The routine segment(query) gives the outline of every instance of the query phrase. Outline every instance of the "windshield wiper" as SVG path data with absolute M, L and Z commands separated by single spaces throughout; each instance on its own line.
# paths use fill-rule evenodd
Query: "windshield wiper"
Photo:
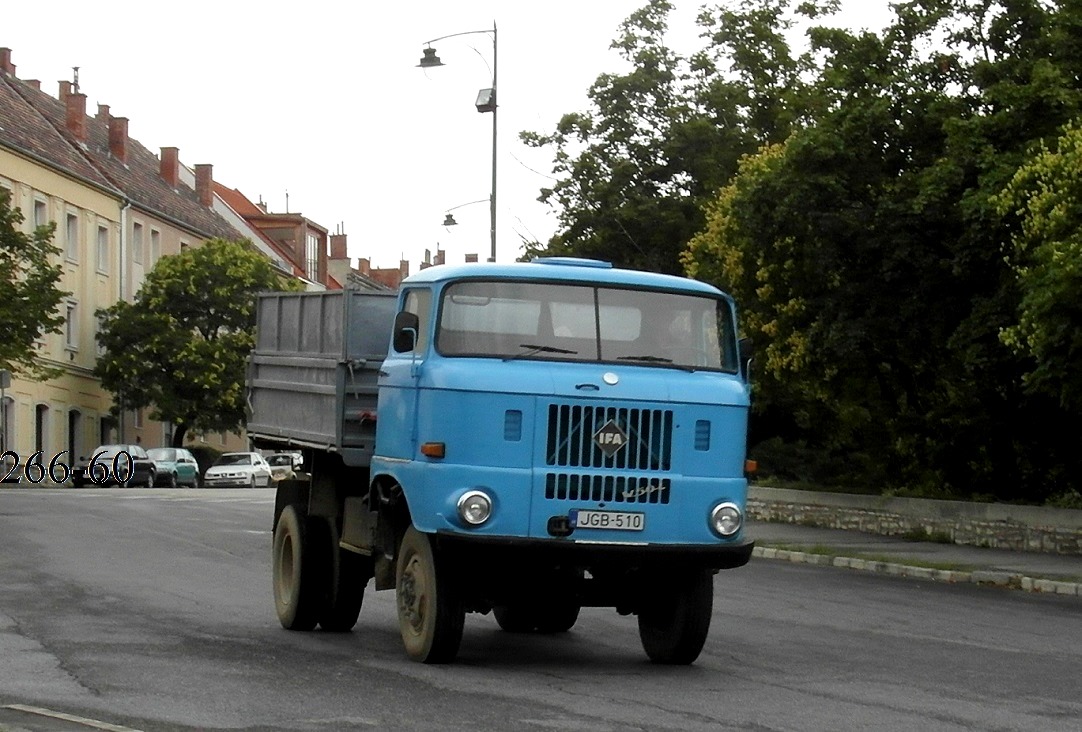
M 633 361 L 637 361 L 645 363 L 654 363 L 661 364 L 689 372 L 694 372 L 698 369 L 692 366 L 684 364 L 677 364 L 673 362 L 673 359 L 651 355 L 631 355 L 629 356 L 621 356 L 616 358 L 617 361 L 628 360 Z
M 530 356 L 539 353 L 551 353 L 572 355 L 578 353 L 578 351 L 560 348 L 551 346 L 524 343 L 519 345 L 520 348 L 529 349 L 517 354 L 507 356 L 502 360 L 508 361 Z
M 628 356 L 620 356 L 615 360 L 631 360 L 658 363 L 673 363 L 672 359 L 651 355 L 632 355 Z

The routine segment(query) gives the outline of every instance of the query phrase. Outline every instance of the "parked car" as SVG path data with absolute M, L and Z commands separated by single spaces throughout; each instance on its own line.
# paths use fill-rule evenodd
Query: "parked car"
M 295 477 L 295 460 L 294 456 L 288 453 L 278 453 L 270 455 L 266 458 L 267 462 L 270 467 L 272 480 L 276 482 L 281 480 Z
M 74 486 L 79 487 L 87 485 L 126 485 L 148 487 L 153 487 L 156 480 L 156 466 L 140 444 L 107 444 L 96 447 L 88 456 L 81 457 L 74 465 L 71 472 L 71 479 Z M 93 479 L 90 473 L 90 463 L 93 462 Z
M 217 487 L 268 487 L 271 482 L 271 469 L 267 462 L 258 452 L 235 452 L 222 454 L 212 466 L 205 473 L 203 479 L 204 486 L 208 488 Z
M 172 487 L 180 485 L 189 486 L 195 488 L 199 487 L 200 477 L 197 461 L 193 454 L 186 449 L 166 447 L 148 449 L 147 453 L 149 457 L 155 464 L 157 480 L 157 484 Z

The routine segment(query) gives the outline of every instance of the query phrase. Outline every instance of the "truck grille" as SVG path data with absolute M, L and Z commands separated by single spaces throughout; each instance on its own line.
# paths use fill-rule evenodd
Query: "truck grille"
M 631 477 L 627 476 L 548 473 L 546 477 L 546 499 L 553 500 L 587 501 L 617 503 L 636 503 L 665 504 L 669 503 L 671 482 L 668 478 Z
M 549 404 L 548 415 L 546 459 L 548 466 L 631 470 L 642 471 L 669 471 L 671 466 L 673 415 L 672 410 L 659 410 L 559 404 Z M 611 431 L 617 428 L 622 435 L 623 445 L 614 451 L 610 444 L 606 451 L 595 437 L 603 429 Z

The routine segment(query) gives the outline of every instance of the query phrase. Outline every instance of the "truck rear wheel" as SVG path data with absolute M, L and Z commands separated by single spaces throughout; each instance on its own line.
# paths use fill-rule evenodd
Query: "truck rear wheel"
M 330 544 L 329 527 L 325 521 L 308 518 L 293 504 L 283 509 L 274 532 L 272 566 L 275 607 L 281 625 L 288 630 L 311 631 L 328 605 L 330 556 L 327 552 Z
M 580 609 L 580 605 L 571 603 L 554 603 L 537 617 L 537 631 L 541 633 L 563 633 L 568 631 L 576 624 Z
M 410 526 L 403 537 L 399 550 L 396 573 L 396 601 L 401 636 L 410 659 L 426 663 L 446 663 L 454 660 L 461 642 L 464 622 L 464 608 L 453 578 L 446 564 L 439 561 L 429 536 Z
M 699 571 L 663 584 L 638 612 L 638 627 L 643 648 L 651 661 L 661 664 L 684 665 L 693 663 L 700 654 L 708 634 L 712 610 L 713 586 L 713 574 L 709 571 Z
M 338 545 L 337 532 L 332 529 L 330 535 L 332 557 L 337 557 L 337 562 L 334 568 L 334 581 L 331 587 L 332 598 L 317 622 L 324 631 L 335 632 L 348 632 L 355 626 L 363 603 L 366 586 L 373 573 L 371 558 L 341 549 Z
M 580 609 L 579 605 L 571 603 L 553 603 L 547 606 L 540 607 L 518 604 L 493 607 L 493 613 L 500 628 L 506 632 L 519 633 L 535 631 L 542 633 L 563 633 L 571 629 L 577 621 Z
M 531 608 L 517 604 L 513 605 L 498 606 L 492 609 L 494 616 L 501 629 L 506 632 L 517 633 L 531 632 L 536 626 L 536 617 Z

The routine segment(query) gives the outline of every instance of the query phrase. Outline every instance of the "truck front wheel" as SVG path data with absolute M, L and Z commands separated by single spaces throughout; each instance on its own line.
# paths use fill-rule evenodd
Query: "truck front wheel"
M 332 558 L 328 552 L 331 543 L 326 522 L 318 519 L 312 520 L 293 504 L 283 509 L 274 532 L 272 565 L 274 600 L 277 614 L 282 626 L 288 630 L 311 631 L 328 605 L 329 574 Z
M 708 570 L 691 573 L 662 583 L 639 610 L 638 617 L 639 633 L 643 648 L 651 661 L 661 664 L 684 665 L 693 663 L 701 652 L 708 634 L 712 610 L 713 586 L 713 574 Z
M 454 660 L 461 642 L 464 622 L 464 608 L 449 567 L 438 559 L 429 536 L 409 526 L 399 548 L 396 572 L 396 602 L 401 636 L 410 659 L 426 663 L 446 663 Z

